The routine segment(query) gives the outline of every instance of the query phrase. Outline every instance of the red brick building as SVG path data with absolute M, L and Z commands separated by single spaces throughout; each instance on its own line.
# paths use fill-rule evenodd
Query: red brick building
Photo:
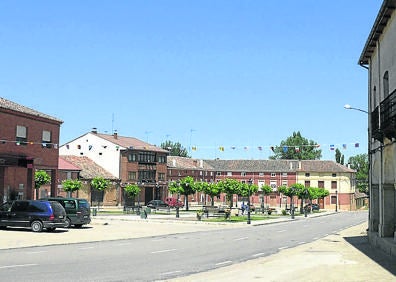
M 56 195 L 56 191 L 58 167 L 58 160 L 59 152 L 58 148 L 61 120 L 5 99 L 0 97 L 0 196 L 3 201 L 13 198 L 32 199 L 35 197 L 34 188 L 34 174 L 36 170 L 45 170 L 51 177 L 51 183 L 49 191 L 42 191 L 40 196 L 47 195 Z

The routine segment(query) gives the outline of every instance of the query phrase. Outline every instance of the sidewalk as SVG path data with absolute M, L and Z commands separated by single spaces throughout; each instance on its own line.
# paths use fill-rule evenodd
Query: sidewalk
M 333 281 L 396 281 L 396 260 L 389 257 L 380 251 L 372 248 L 368 243 L 366 235 L 367 222 L 325 237 L 314 242 L 283 250 L 273 255 L 248 261 L 243 263 L 228 266 L 205 272 L 166 281 L 252 281 Z M 150 215 L 147 220 L 135 215 L 119 215 L 117 216 L 95 216 L 88 227 L 80 229 L 59 229 L 52 233 L 34 233 L 29 230 L 16 232 L 9 229 L 0 231 L 0 249 L 16 248 L 34 246 L 123 239 L 210 230 L 247 226 L 246 222 L 234 224 L 209 223 L 191 220 L 184 216 L 178 219 L 165 215 Z M 257 222 L 253 220 L 251 225 L 264 224 L 290 220 L 289 216 L 274 220 Z M 324 213 L 316 216 L 322 216 L 327 215 Z

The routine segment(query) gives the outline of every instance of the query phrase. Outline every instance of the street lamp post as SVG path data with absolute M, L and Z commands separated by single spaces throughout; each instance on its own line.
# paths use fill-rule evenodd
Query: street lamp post
M 347 104 L 343 106 L 345 107 L 343 108 L 348 109 L 360 111 L 364 113 L 368 114 L 368 111 L 360 109 L 361 108 L 357 108 L 350 106 L 352 105 Z
M 177 192 L 177 198 L 176 213 L 176 218 L 179 218 L 179 206 L 180 190 L 180 183 L 178 179 L 177 184 L 178 187 Z
M 338 191 L 337 190 L 335 191 L 336 195 L 336 203 L 335 212 L 338 212 Z
M 248 211 L 247 224 L 251 224 L 250 209 L 250 194 L 251 186 L 253 182 L 252 179 L 249 179 L 248 182 Z
M 291 213 L 291 219 L 294 219 L 295 218 L 294 211 L 294 197 L 295 189 L 293 186 L 291 189 L 291 201 L 290 205 Z

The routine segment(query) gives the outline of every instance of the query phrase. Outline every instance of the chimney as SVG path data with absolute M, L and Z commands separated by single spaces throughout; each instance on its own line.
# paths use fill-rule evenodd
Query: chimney
M 92 128 L 92 131 L 90 131 L 94 134 L 97 134 L 97 128 L 96 127 Z
M 116 130 L 115 130 L 113 134 L 114 139 L 118 139 L 118 134 Z

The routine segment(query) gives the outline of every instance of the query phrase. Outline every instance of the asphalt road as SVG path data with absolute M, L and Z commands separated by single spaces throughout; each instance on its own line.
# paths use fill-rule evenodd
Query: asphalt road
M 291 248 L 317 240 L 328 235 L 358 224 L 367 221 L 367 213 L 340 213 L 327 216 L 259 226 L 195 232 L 122 240 L 96 242 L 2 250 L 0 262 L 0 276 L 2 281 L 152 281 L 163 280 L 188 275 L 271 255 L 283 249 Z

